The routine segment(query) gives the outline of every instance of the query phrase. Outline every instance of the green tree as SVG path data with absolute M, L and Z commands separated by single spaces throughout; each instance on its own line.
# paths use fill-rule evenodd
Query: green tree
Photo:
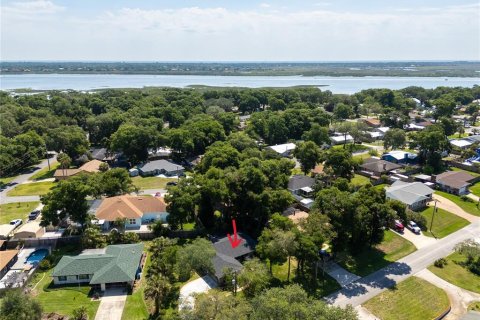
M 89 206 L 87 202 L 86 198 L 91 192 L 90 188 L 83 177 L 73 177 L 68 180 L 61 181 L 47 194 L 41 197 L 41 200 L 44 205 L 42 212 L 41 226 L 47 226 L 50 224 L 57 226 L 60 222 L 66 218 L 70 218 L 73 221 L 84 225 L 87 219 Z
M 295 157 L 300 161 L 302 170 L 306 176 L 316 165 L 319 161 L 321 157 L 321 151 L 319 147 L 315 143 L 311 141 L 298 143 L 294 152 Z
M 180 281 L 186 281 L 190 276 L 192 271 L 194 270 L 201 275 L 213 272 L 213 267 L 212 258 L 215 256 L 216 252 L 211 242 L 205 239 L 197 238 L 192 243 L 185 246 L 178 250 L 178 256 L 177 258 Z
M 154 301 L 154 315 L 159 315 L 160 307 L 163 299 L 168 296 L 169 292 L 171 291 L 172 287 L 168 279 L 160 275 L 155 275 L 150 277 L 146 282 L 146 286 L 144 292 L 145 297 Z
M 404 147 L 404 146 L 406 142 L 406 135 L 404 130 L 396 128 L 395 128 L 388 130 L 385 134 L 383 139 L 384 141 L 384 148 L 387 149 L 391 148 L 394 149 L 400 148 Z
M 412 135 L 410 146 L 413 148 L 420 148 L 420 163 L 430 165 L 434 172 L 441 172 L 443 165 L 441 157 L 442 151 L 451 151 L 451 146 L 442 126 L 438 125 L 432 125 L 423 130 Z
M 248 320 L 251 312 L 251 307 L 247 300 L 238 296 L 226 296 L 224 292 L 217 290 L 209 290 L 207 293 L 203 293 L 196 296 L 195 304 L 192 309 L 185 308 L 180 311 L 180 318 L 187 320 L 230 320 L 234 315 L 234 319 L 243 320 Z
M 340 103 L 335 106 L 333 111 L 334 115 L 334 117 L 338 120 L 345 120 L 349 118 L 350 118 L 351 115 L 353 115 L 353 111 L 352 106 L 341 103 Z
M 126 194 L 131 193 L 134 189 L 133 183 L 131 178 L 128 173 L 128 171 L 122 168 L 115 168 L 105 172 L 97 174 L 100 179 L 100 185 L 98 185 L 100 194 L 108 197 Z
M 84 154 L 88 151 L 89 145 L 86 134 L 80 127 L 76 126 L 64 126 L 55 128 L 48 131 L 46 138 L 46 142 L 48 150 L 54 150 L 58 152 L 63 152 L 67 154 L 70 158 L 75 159 Z
M 303 134 L 302 138 L 307 141 L 312 141 L 319 146 L 321 146 L 324 144 L 329 144 L 330 142 L 329 136 L 328 133 L 328 129 L 327 127 L 323 127 L 318 124 L 313 123 L 309 131 L 307 131 Z
M 28 295 L 22 293 L 21 290 L 15 289 L 13 290 L 8 290 L 5 295 L 0 304 L 0 316 L 2 320 L 40 320 L 42 317 L 42 308 L 39 302 Z
M 238 277 L 238 282 L 243 291 L 247 297 L 252 297 L 260 293 L 266 288 L 269 283 L 270 279 L 270 275 L 268 270 L 265 264 L 258 259 L 254 258 L 246 261 L 243 268 Z
M 95 227 L 92 226 L 85 229 L 83 234 L 82 237 L 82 247 L 86 249 L 94 248 L 102 248 L 106 246 L 106 241 L 105 236 L 101 234 L 99 228 Z
M 177 186 L 172 186 L 168 188 L 168 192 L 165 196 L 165 200 L 167 204 L 167 210 L 169 214 L 167 218 L 171 228 L 175 229 L 178 225 L 183 231 L 183 224 L 193 220 L 195 213 L 195 209 L 199 196 L 199 190 L 193 179 L 180 179 L 180 180 Z
M 87 309 L 85 306 L 80 306 L 72 311 L 72 320 L 88 320 L 88 316 Z
M 342 177 L 350 180 L 353 175 L 353 171 L 356 165 L 356 164 L 350 152 L 346 150 L 332 148 L 323 154 L 324 162 L 324 168 L 331 171 L 332 175 L 337 178 Z
M 158 132 L 155 127 L 142 126 L 138 126 L 131 124 L 123 124 L 118 129 L 110 138 L 110 149 L 115 150 L 122 151 L 132 162 L 136 163 L 141 161 L 145 161 L 148 157 L 148 148 L 156 148 L 160 146 L 160 137 Z

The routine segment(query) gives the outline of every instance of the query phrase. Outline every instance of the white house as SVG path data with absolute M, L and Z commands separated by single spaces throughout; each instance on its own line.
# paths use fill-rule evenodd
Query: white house
M 414 182 L 410 183 L 401 181 L 396 181 L 392 186 L 386 189 L 386 198 L 389 199 L 397 200 L 407 205 L 409 209 L 414 210 L 418 210 L 424 208 L 427 204 L 432 198 L 433 190 L 424 184 L 420 182 Z
M 278 145 L 268 146 L 270 149 L 285 157 L 289 156 L 295 149 L 296 147 L 297 146 L 293 143 L 285 143 L 287 144 L 282 144 Z
M 346 136 L 342 134 L 341 135 L 331 136 L 330 139 L 334 145 L 342 144 L 347 143 L 353 143 L 354 140 L 352 136 L 348 134 Z

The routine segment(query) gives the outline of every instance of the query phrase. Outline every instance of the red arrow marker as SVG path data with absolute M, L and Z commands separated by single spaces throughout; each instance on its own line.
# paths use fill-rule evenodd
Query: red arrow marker
M 234 233 L 233 240 L 230 234 L 227 234 L 228 239 L 232 247 L 232 248 L 236 248 L 242 241 L 242 239 L 238 239 L 237 234 L 236 222 L 233 218 L 232 221 Z

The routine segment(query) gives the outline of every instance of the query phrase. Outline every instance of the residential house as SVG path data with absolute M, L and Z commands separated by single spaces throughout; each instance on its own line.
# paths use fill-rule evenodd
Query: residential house
M 120 196 L 105 198 L 95 211 L 95 216 L 99 221 L 104 220 L 103 229 L 107 230 L 113 225 L 116 220 L 125 219 L 126 221 L 125 227 L 128 229 L 138 229 L 143 224 L 147 224 L 156 221 L 161 221 L 165 222 L 168 215 L 166 208 L 166 203 L 162 197 L 155 197 L 137 196 L 124 195 Z
M 100 167 L 104 162 L 95 159 L 90 161 L 89 161 L 84 164 L 78 169 L 82 171 L 82 172 L 89 173 L 95 173 L 100 172 Z
M 16 225 L 6 224 L 1 224 L 0 227 L 0 238 L 1 240 L 5 240 L 9 238 L 13 233 L 13 232 L 17 227 Z
M 94 148 L 90 149 L 91 158 L 104 162 L 106 162 L 111 165 L 113 164 L 124 155 L 121 153 L 109 151 L 105 148 Z
M 0 240 L 0 251 L 6 250 L 7 241 L 5 240 Z
M 376 131 L 371 131 L 373 132 L 366 132 L 366 133 L 371 139 L 372 140 L 382 140 L 384 136 L 384 134 L 380 132 Z
M 435 191 L 424 184 L 420 182 L 412 182 L 410 183 L 401 181 L 397 181 L 391 185 L 393 186 L 386 188 L 386 198 L 389 199 L 397 200 L 405 204 L 409 209 L 414 210 L 419 210 L 425 208 L 428 202 L 432 199 L 432 194 Z
M 402 164 L 413 164 L 417 162 L 417 155 L 413 153 L 400 150 L 395 150 L 389 152 L 382 155 L 382 160 L 384 160 L 395 163 Z
M 278 145 L 268 146 L 268 148 L 274 151 L 282 156 L 286 157 L 290 156 L 293 152 L 295 150 L 296 146 L 294 143 L 285 143 L 287 144 L 282 144 Z
M 18 259 L 18 255 L 19 251 L 17 250 L 3 250 L 5 251 L 0 251 L 0 279 L 4 277 L 5 275 L 11 268 L 16 262 Z
M 402 168 L 402 166 L 398 164 L 376 158 L 369 158 L 364 160 L 363 164 L 360 165 L 361 171 L 370 176 L 380 177 L 389 173 L 394 170 Z
M 45 227 L 40 226 L 40 222 L 36 221 L 30 221 L 20 226 L 20 227 L 14 234 L 13 238 L 18 239 L 34 238 L 38 238 L 42 237 L 45 233 Z
M 294 175 L 289 179 L 288 186 L 288 190 L 295 195 L 297 195 L 303 197 L 310 197 L 312 196 L 314 191 L 313 187 L 315 183 L 315 179 L 311 177 L 303 175 Z
M 450 142 L 452 145 L 461 149 L 466 149 L 470 147 L 473 143 L 473 142 L 467 139 L 454 139 L 450 140 Z
M 466 172 L 462 171 L 448 171 L 433 177 L 435 183 L 441 190 L 458 195 L 463 195 L 469 193 L 468 188 L 476 178 L 470 174 Z
M 160 147 L 160 148 L 153 149 L 149 149 L 148 152 L 148 158 L 151 160 L 159 159 L 163 159 L 170 158 L 172 153 L 172 150 L 168 148 L 164 148 Z
M 225 268 L 230 268 L 238 272 L 243 268 L 242 264 L 240 262 L 253 254 L 256 243 L 252 238 L 243 233 L 236 234 L 241 241 L 239 245 L 233 248 L 227 236 L 225 237 L 213 240 L 213 245 L 216 251 L 216 255 L 213 259 L 216 281 L 221 281 L 224 275 Z
M 390 128 L 388 127 L 379 127 L 381 128 L 376 128 L 375 131 L 376 131 L 384 135 L 385 135 L 386 132 L 390 130 Z
M 56 180 L 60 181 L 61 180 L 65 180 L 73 176 L 75 176 L 80 174 L 83 172 L 79 169 L 64 169 L 60 168 L 55 171 L 53 176 Z
M 129 286 L 133 287 L 134 282 L 139 276 L 143 267 L 143 243 L 135 244 L 110 245 L 103 249 L 86 250 L 79 255 L 75 256 L 63 256 L 59 262 L 55 267 L 52 274 L 54 285 L 89 283 L 87 284 L 99 286 L 102 291 L 111 286 Z
M 333 145 L 336 145 L 348 143 L 353 143 L 354 140 L 352 136 L 348 134 L 344 135 L 345 134 L 338 134 L 340 135 L 331 136 L 330 139 Z
M 161 160 L 156 160 L 148 162 L 139 168 L 139 172 L 141 176 L 154 176 L 158 175 L 173 176 L 179 176 L 184 174 L 185 168 L 180 165 L 164 159 L 159 159 Z
M 420 131 L 425 129 L 425 126 L 419 125 L 420 124 L 411 123 L 404 126 L 404 129 L 408 131 Z
M 55 171 L 54 174 L 54 178 L 57 180 L 64 180 L 76 175 L 83 174 L 90 174 L 100 172 L 100 165 L 105 162 L 103 162 L 95 159 L 87 162 L 77 169 L 64 169 L 60 168 Z
M 367 125 L 372 128 L 379 128 L 381 125 L 381 121 L 378 119 L 371 118 L 369 119 L 363 119 L 363 122 Z

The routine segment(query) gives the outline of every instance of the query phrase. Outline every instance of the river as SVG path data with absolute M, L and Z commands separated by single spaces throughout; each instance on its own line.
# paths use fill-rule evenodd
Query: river
M 113 74 L 18 74 L 14 75 L 0 75 L 0 90 L 12 90 L 24 88 L 29 88 L 35 90 L 90 90 L 110 88 L 140 88 L 148 86 L 175 87 L 182 88 L 194 85 L 229 87 L 248 87 L 252 88 L 267 87 L 286 87 L 304 85 L 318 86 L 323 90 L 329 90 L 335 93 L 351 94 L 368 88 L 379 88 L 400 89 L 410 86 L 418 86 L 426 88 L 434 88 L 440 86 L 446 86 L 453 87 L 457 86 L 468 87 L 475 85 L 480 85 L 480 78 L 467 78 L 453 77 L 449 78 L 437 77 L 328 77 L 320 76 L 314 77 L 292 76 L 208 76 L 186 75 L 135 75 Z

